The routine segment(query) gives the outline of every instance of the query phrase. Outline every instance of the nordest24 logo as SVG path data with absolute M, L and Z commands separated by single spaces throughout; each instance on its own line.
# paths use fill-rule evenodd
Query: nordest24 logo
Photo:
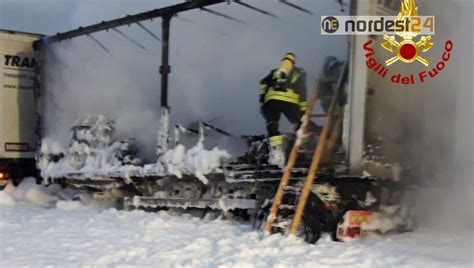
M 415 0 L 403 0 L 401 6 L 398 16 L 355 16 L 351 17 L 347 16 L 326 16 L 321 18 L 321 33 L 324 35 L 345 34 L 354 35 L 383 35 L 383 41 L 379 44 L 375 44 L 375 40 L 371 39 L 364 43 L 363 48 L 366 52 L 366 64 L 369 69 L 383 79 L 389 79 L 392 83 L 406 85 L 414 85 L 418 83 L 423 83 L 430 79 L 436 78 L 446 67 L 451 58 L 454 45 L 452 40 L 447 40 L 444 44 L 444 52 L 435 64 L 428 60 L 432 57 L 429 52 L 435 45 L 431 38 L 435 33 L 435 20 L 434 16 L 419 16 Z M 396 64 L 420 64 L 427 68 L 416 74 L 390 74 L 390 66 Z M 375 45 L 380 45 L 387 53 L 388 56 L 382 61 L 378 60 L 374 48 Z

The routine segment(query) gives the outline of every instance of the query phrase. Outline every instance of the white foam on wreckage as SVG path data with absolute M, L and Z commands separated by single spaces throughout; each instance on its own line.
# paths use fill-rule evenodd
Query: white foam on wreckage
M 205 175 L 214 172 L 221 172 L 219 168 L 223 163 L 231 158 L 230 154 L 226 151 L 216 147 L 211 150 L 204 149 L 204 144 L 200 143 L 188 150 L 182 145 L 178 145 L 174 149 L 168 150 L 156 164 L 150 164 L 143 166 L 123 165 L 113 156 L 119 145 L 116 141 L 109 147 L 102 150 L 98 150 L 90 151 L 89 148 L 83 148 L 81 144 L 77 144 L 73 143 L 71 150 L 84 152 L 87 156 L 84 166 L 79 169 L 74 168 L 74 160 L 67 156 L 55 163 L 42 160 L 39 161 L 39 166 L 41 170 L 41 175 L 45 178 L 50 178 L 65 177 L 69 174 L 74 173 L 87 173 L 99 176 L 114 173 L 119 173 L 127 177 L 131 175 L 174 175 L 179 178 L 183 178 L 183 174 L 193 175 L 207 185 L 208 180 Z M 42 147 L 46 153 L 51 151 L 55 145 L 54 143 L 46 144 L 50 141 L 44 141 Z M 66 151 L 56 148 L 54 153 Z
M 156 166 L 157 171 L 177 176 L 178 178 L 182 178 L 183 174 L 188 174 L 196 176 L 199 180 L 205 184 L 207 184 L 208 180 L 205 175 L 214 172 L 220 172 L 219 167 L 225 161 L 231 158 L 229 153 L 216 147 L 211 150 L 206 150 L 200 141 L 197 145 L 186 151 L 185 147 L 183 145 L 179 145 L 165 153 L 162 160 Z
M 57 178 L 74 176 L 74 178 L 88 177 L 93 178 L 121 176 L 127 178 L 134 176 L 159 176 L 174 175 L 179 178 L 183 178 L 183 174 L 193 175 L 206 184 L 208 180 L 205 175 L 214 172 L 219 172 L 219 166 L 231 157 L 229 153 L 216 147 L 209 151 L 204 148 L 203 139 L 199 139 L 198 143 L 188 150 L 182 145 L 178 145 L 173 149 L 168 150 L 168 138 L 163 132 L 167 129 L 168 111 L 164 110 L 161 122 L 158 141 L 158 159 L 156 163 L 140 166 L 141 160 L 134 157 L 131 152 L 136 146 L 135 141 L 131 139 L 120 141 L 114 140 L 115 126 L 114 121 L 108 119 L 103 115 L 88 115 L 80 118 L 73 124 L 71 144 L 68 148 L 61 148 L 60 143 L 50 139 L 44 139 L 41 146 L 40 157 L 38 163 L 43 178 Z

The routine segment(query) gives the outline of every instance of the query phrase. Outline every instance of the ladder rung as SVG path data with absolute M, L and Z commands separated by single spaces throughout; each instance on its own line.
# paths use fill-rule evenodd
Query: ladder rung
M 279 207 L 279 209 L 285 209 L 294 210 L 295 208 L 295 206 L 293 205 L 289 205 L 281 204 Z
M 299 150 L 298 153 L 303 154 L 314 154 L 314 151 L 308 150 Z
M 286 186 L 283 188 L 287 191 L 301 192 L 302 191 L 302 187 L 296 186 Z
M 284 221 L 280 222 L 272 224 L 272 227 L 274 228 L 278 228 L 285 229 L 289 227 L 287 226 L 289 226 L 291 222 L 289 221 Z
M 320 118 L 326 117 L 327 115 L 323 113 L 318 113 L 314 114 L 311 114 L 311 117 L 315 117 Z

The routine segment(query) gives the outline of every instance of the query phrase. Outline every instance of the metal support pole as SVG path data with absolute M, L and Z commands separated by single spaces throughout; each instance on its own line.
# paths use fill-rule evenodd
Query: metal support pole
M 170 24 L 171 16 L 167 15 L 163 17 L 162 26 L 162 51 L 160 71 L 161 77 L 161 109 L 160 124 L 158 132 L 157 148 L 157 152 L 158 160 L 161 161 L 164 154 L 168 151 L 169 135 L 169 118 L 168 95 L 168 77 L 170 72 L 169 59 L 169 44 Z
M 171 16 L 164 16 L 162 23 L 162 57 L 161 61 L 162 61 L 160 68 L 161 80 L 161 107 L 168 107 L 168 76 L 171 71 L 171 67 L 169 65 L 169 46 L 170 24 Z

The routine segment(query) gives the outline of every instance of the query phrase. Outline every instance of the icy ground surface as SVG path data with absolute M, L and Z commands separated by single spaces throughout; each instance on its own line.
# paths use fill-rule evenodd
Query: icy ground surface
M 100 267 L 122 265 L 164 267 L 323 267 L 473 267 L 472 232 L 441 234 L 432 229 L 422 228 L 413 233 L 408 233 L 383 237 L 372 237 L 365 240 L 351 243 L 336 243 L 324 238 L 315 245 L 308 245 L 298 239 L 291 239 L 276 235 L 267 237 L 247 226 L 221 220 L 207 221 L 187 216 L 174 216 L 164 213 L 126 212 L 113 209 L 102 209 L 87 207 L 78 202 L 49 199 L 40 194 L 41 190 L 35 187 L 25 188 L 20 191 L 12 188 L 0 192 L 0 267 L 14 267 L 23 266 L 40 267 L 48 265 L 65 267 L 91 265 Z

